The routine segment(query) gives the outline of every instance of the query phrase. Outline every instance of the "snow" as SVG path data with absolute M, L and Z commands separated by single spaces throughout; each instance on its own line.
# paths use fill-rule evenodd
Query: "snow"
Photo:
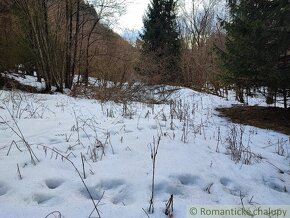
M 2 75 L 8 78 L 16 80 L 18 82 L 19 82 L 24 85 L 30 86 L 35 88 L 39 91 L 44 90 L 45 88 L 45 83 L 43 79 L 42 82 L 37 82 L 37 78 L 34 76 L 28 75 L 24 75 L 24 73 L 21 77 L 21 72 L 18 73 L 11 73 L 7 74 L 1 73 Z
M 77 98 L 59 94 L 50 95 L 5 91 L 0 91 L 0 216 L 5 218 L 44 217 L 54 211 L 58 211 L 65 217 L 74 218 L 89 217 L 94 207 L 89 195 L 72 164 L 49 149 L 54 149 L 71 160 L 83 177 L 81 154 L 84 155 L 84 165 L 87 178 L 84 180 L 103 218 L 121 217 L 132 218 L 147 217 L 143 210 L 148 210 L 151 193 L 152 167 L 151 146 L 161 136 L 156 162 L 154 212 L 150 217 L 164 217 L 165 204 L 172 193 L 174 197 L 174 218 L 186 218 L 188 205 L 241 205 L 241 194 L 245 204 L 252 202 L 258 205 L 288 205 L 290 201 L 289 149 L 290 147 L 289 136 L 272 131 L 248 126 L 235 125 L 225 118 L 221 117 L 214 109 L 219 106 L 228 107 L 238 102 L 198 92 L 182 88 L 173 95 L 171 104 L 149 105 L 133 102 L 122 104 Z M 239 133 L 241 127 L 244 132 L 243 143 L 254 154 L 249 165 L 244 164 L 240 161 L 233 161 L 226 148 L 229 136 L 234 129 Z M 23 141 L 17 134 L 22 135 L 40 161 L 32 165 L 29 152 Z M 91 217 L 98 217 L 95 210 Z M 16 168 L 18 164 L 22 180 Z M 254 99 L 250 100 L 255 104 Z

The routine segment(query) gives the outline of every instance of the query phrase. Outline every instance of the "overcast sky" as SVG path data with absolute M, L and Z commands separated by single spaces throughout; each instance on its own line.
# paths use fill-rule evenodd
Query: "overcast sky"
M 149 3 L 150 3 L 150 0 L 127 0 L 127 13 L 120 17 L 118 26 L 113 27 L 115 28 L 113 29 L 119 33 L 125 32 L 123 31 L 127 29 L 132 30 L 141 30 L 143 26 L 143 15 L 144 15 Z M 183 2 L 189 2 L 192 0 L 183 0 Z
M 120 18 L 118 27 L 116 29 L 117 32 L 123 32 L 123 30 L 127 29 L 131 29 L 140 30 L 143 26 L 143 21 L 142 19 L 146 9 L 150 1 L 151 0 L 131 0 L 127 1 L 129 2 L 127 6 L 127 13 L 121 17 Z

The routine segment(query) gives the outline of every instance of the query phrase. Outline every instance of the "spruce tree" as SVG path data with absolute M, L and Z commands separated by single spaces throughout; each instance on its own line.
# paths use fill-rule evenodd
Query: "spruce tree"
M 224 23 L 224 27 L 227 32 L 226 51 L 221 53 L 221 57 L 226 70 L 225 78 L 228 82 L 233 83 L 240 87 L 266 86 L 272 90 L 280 90 L 283 92 L 286 108 L 287 106 L 285 98 L 290 87 L 290 61 L 289 57 L 290 41 L 290 4 L 288 0 L 271 1 L 269 0 L 227 0 L 230 11 L 230 21 Z
M 148 9 L 143 19 L 144 27 L 144 31 L 140 36 L 143 42 L 142 49 L 142 55 L 143 61 L 148 62 L 149 59 L 151 66 L 147 69 L 143 69 L 143 73 L 147 76 L 158 78 L 156 82 L 168 83 L 166 82 L 175 82 L 180 79 L 180 49 L 181 45 L 179 35 L 179 29 L 177 23 L 177 2 L 174 0 L 152 0 L 148 7 Z

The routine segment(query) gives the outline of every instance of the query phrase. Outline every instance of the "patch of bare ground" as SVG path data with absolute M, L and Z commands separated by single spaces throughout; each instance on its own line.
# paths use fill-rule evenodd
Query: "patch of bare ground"
M 269 129 L 277 131 L 285 134 L 290 135 L 290 109 L 277 108 L 271 107 L 249 106 L 235 106 L 230 108 L 216 108 L 217 111 L 221 113 L 219 114 L 224 117 L 228 117 L 232 122 L 237 123 L 249 125 L 265 129 Z
M 30 87 L 32 86 L 22 84 L 19 82 L 13 79 L 1 76 L 0 77 L 0 89 L 11 90 L 20 90 L 25 92 L 34 93 L 42 93 L 42 92 L 37 90 L 35 87 Z

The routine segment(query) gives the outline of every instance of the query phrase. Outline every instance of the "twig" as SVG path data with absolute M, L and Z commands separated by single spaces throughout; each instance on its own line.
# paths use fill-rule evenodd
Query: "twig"
M 154 198 L 154 194 L 155 180 L 155 174 L 156 162 L 156 158 L 158 151 L 159 146 L 161 138 L 162 137 L 158 136 L 158 139 L 156 143 L 154 136 L 153 139 L 153 147 L 151 144 L 151 151 L 152 167 L 153 170 L 152 175 L 152 185 L 151 196 L 150 203 L 148 211 L 152 213 L 154 213 L 154 201 L 153 203 Z
M 64 159 L 68 161 L 73 167 L 76 171 L 84 186 L 89 195 L 90 198 L 98 215 L 99 218 L 101 218 L 99 211 L 97 207 L 97 204 L 95 203 L 93 198 L 84 180 L 81 175 L 81 174 L 73 162 L 68 158 L 59 152 L 54 149 L 51 148 L 46 146 L 41 146 L 44 147 L 46 149 L 50 150 L 58 155 L 62 157 L 62 159 Z
M 22 176 L 20 172 L 19 164 L 17 162 L 17 168 L 19 179 L 22 180 Z
M 147 212 L 143 207 L 142 209 L 147 216 L 149 218 L 150 218 L 149 214 Z
M 84 157 L 82 153 L 81 153 L 82 166 L 83 172 L 83 176 L 85 180 L 86 178 L 86 176 L 84 162 Z
M 17 143 L 13 140 L 10 145 L 9 149 L 7 153 L 7 155 L 8 157 L 13 144 L 15 144 L 16 148 L 21 152 L 23 151 L 18 147 Z
M 62 212 L 56 211 L 50 213 L 44 218 L 48 218 L 51 214 L 52 215 L 57 218 L 62 218 L 63 217 L 61 213 Z M 55 215 L 56 214 L 58 215 Z
M 105 193 L 105 192 L 104 190 L 101 196 L 96 205 L 98 206 L 103 197 Z M 95 209 L 95 207 L 90 214 L 89 217 L 90 218 L 93 213 Z
M 165 215 L 169 216 L 168 217 L 172 216 L 173 210 L 173 195 L 172 193 L 169 199 L 166 204 Z
M 207 191 L 208 194 L 211 194 L 211 190 L 210 192 L 212 186 L 213 186 L 214 183 L 210 183 L 209 186 L 204 190 Z
M 30 153 L 31 161 L 35 166 L 36 164 L 34 158 L 38 161 L 36 162 L 40 162 L 39 160 L 28 143 L 25 138 L 21 130 L 16 121 L 11 112 L 7 106 L 8 105 L 5 105 L 8 112 L 9 112 L 10 116 L 13 121 L 15 125 L 17 130 L 11 126 L 8 122 L 9 121 L 4 120 L 4 119 L 1 115 L 0 117 L 9 128 L 18 136 L 25 145 Z

